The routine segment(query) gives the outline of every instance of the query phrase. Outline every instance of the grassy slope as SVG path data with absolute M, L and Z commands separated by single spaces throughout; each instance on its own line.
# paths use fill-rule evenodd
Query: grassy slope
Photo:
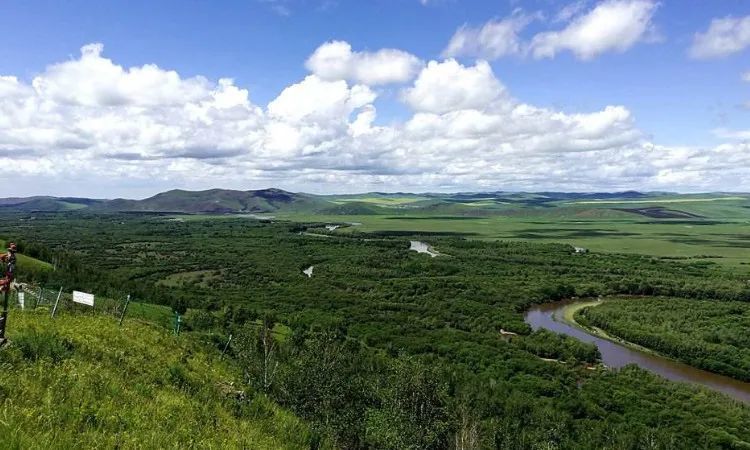
M 17 254 L 18 270 L 22 272 L 43 271 L 52 270 L 52 265 L 46 262 L 33 258 L 24 255 L 19 253 Z M 6 253 L 6 242 L 0 239 L 0 253 Z
M 0 352 L 0 448 L 171 448 L 182 447 L 218 448 L 304 448 L 309 446 L 310 435 L 306 425 L 258 395 L 242 403 L 227 393 L 239 387 L 237 373 L 212 350 L 195 341 L 187 334 L 176 338 L 161 328 L 131 319 L 120 329 L 111 317 L 63 315 L 52 321 L 45 312 L 11 311 L 8 334 L 12 343 Z

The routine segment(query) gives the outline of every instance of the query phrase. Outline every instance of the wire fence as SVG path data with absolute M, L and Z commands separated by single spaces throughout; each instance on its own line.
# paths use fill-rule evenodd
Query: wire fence
M 153 322 L 168 328 L 174 328 L 174 316 L 170 307 L 135 301 L 127 294 L 116 295 L 109 297 L 94 295 L 93 306 L 72 301 L 74 297 L 72 290 L 67 290 L 63 287 L 51 285 L 37 285 L 27 284 L 21 289 L 12 289 L 9 295 L 9 309 L 30 310 L 47 310 L 52 317 L 58 317 L 62 315 L 109 315 L 121 323 L 129 318 L 138 318 Z

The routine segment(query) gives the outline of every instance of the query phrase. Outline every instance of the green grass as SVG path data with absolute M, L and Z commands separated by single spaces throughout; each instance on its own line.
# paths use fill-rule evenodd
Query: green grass
M 415 197 L 355 197 L 339 198 L 331 201 L 332 203 L 339 204 L 352 203 L 356 202 L 367 203 L 379 206 L 383 206 L 387 207 L 392 206 L 399 206 L 426 200 L 428 200 L 424 197 L 413 196 Z
M 733 196 L 735 197 L 722 197 L 700 198 L 673 198 L 651 199 L 625 200 L 599 200 L 579 201 L 567 202 L 570 204 L 651 204 L 656 203 L 660 204 L 679 203 L 709 202 L 718 201 L 745 201 L 747 198 Z
M 684 195 L 654 194 L 642 198 L 561 200 L 548 199 L 538 194 L 502 194 L 468 198 L 436 197 L 400 194 L 387 195 L 368 194 L 327 197 L 330 203 L 341 205 L 339 210 L 326 210 L 322 213 L 309 210 L 281 210 L 273 213 L 273 219 L 299 222 L 358 223 L 362 225 L 339 229 L 335 233 L 368 232 L 421 232 L 462 234 L 471 239 L 558 242 L 585 247 L 595 252 L 629 253 L 674 258 L 687 258 L 714 262 L 747 272 L 747 254 L 750 247 L 750 196 L 743 194 L 690 194 Z M 686 216 L 682 218 L 654 218 L 623 210 L 660 207 Z M 223 219 L 233 216 L 210 215 L 180 216 L 185 220 Z
M 307 426 L 260 395 L 245 390 L 243 400 L 239 399 L 243 386 L 235 369 L 228 362 L 219 360 L 218 351 L 205 346 L 188 335 L 177 337 L 162 329 L 141 321 L 129 320 L 121 329 L 111 317 L 63 315 L 52 320 L 46 312 L 13 311 L 9 318 L 8 336 L 11 343 L 0 352 L 0 448 L 309 448 L 311 436 Z
M 41 272 L 46 271 L 53 270 L 53 266 L 49 263 L 18 253 L 17 258 L 18 270 L 25 272 Z M 6 242 L 0 239 L 0 253 L 6 253 Z
M 665 257 L 691 258 L 719 263 L 729 267 L 740 268 L 749 261 L 747 256 L 750 249 L 750 224 L 747 219 L 727 219 L 718 223 L 709 221 L 658 220 L 607 209 L 574 209 L 570 208 L 520 213 L 516 215 L 497 215 L 482 217 L 460 216 L 462 220 L 425 215 L 414 221 L 413 216 L 385 215 L 339 216 L 335 215 L 279 214 L 276 218 L 302 222 L 326 222 L 333 223 L 356 222 L 362 225 L 336 229 L 336 233 L 397 231 L 465 234 L 468 238 L 486 240 L 513 240 L 547 242 L 558 242 L 585 247 L 595 252 L 629 253 Z

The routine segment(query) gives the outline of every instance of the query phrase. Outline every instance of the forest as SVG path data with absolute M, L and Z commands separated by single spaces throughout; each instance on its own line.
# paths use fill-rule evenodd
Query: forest
M 579 312 L 577 318 L 582 324 L 598 327 L 613 335 L 656 351 L 697 367 L 745 381 L 750 381 L 750 304 L 745 302 L 724 302 L 708 300 L 690 300 L 670 298 L 646 298 L 611 300 Z
M 4 215 L 0 238 L 17 240 L 23 254 L 50 262 L 56 269 L 20 275 L 53 288 L 79 289 L 110 297 L 132 294 L 135 299 L 186 310 L 186 330 L 221 349 L 232 335 L 228 352 L 243 368 L 247 384 L 311 423 L 320 439 L 342 448 L 687 448 L 750 448 L 750 407 L 697 387 L 669 382 L 635 367 L 610 372 L 597 366 L 597 348 L 547 331 L 532 332 L 522 314 L 532 304 L 564 298 L 629 295 L 678 297 L 684 302 L 742 305 L 750 299 L 750 288 L 739 275 L 711 263 L 675 261 L 646 256 L 596 253 L 576 254 L 570 245 L 474 241 L 447 235 L 334 234 L 321 223 L 270 222 L 238 218 L 196 220 L 188 216 L 149 214 L 33 214 Z M 435 258 L 409 251 L 409 239 L 425 240 L 442 255 Z M 311 265 L 315 270 L 310 278 L 301 272 Z

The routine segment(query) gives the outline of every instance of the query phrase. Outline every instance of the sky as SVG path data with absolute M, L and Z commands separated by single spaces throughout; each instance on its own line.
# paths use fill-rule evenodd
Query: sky
M 735 0 L 420 0 L 64 1 L 0 0 L 0 160 L 6 176 L 1 197 L 40 195 L 143 198 L 168 189 L 256 189 L 272 187 L 313 193 L 499 191 L 750 191 L 750 2 Z

